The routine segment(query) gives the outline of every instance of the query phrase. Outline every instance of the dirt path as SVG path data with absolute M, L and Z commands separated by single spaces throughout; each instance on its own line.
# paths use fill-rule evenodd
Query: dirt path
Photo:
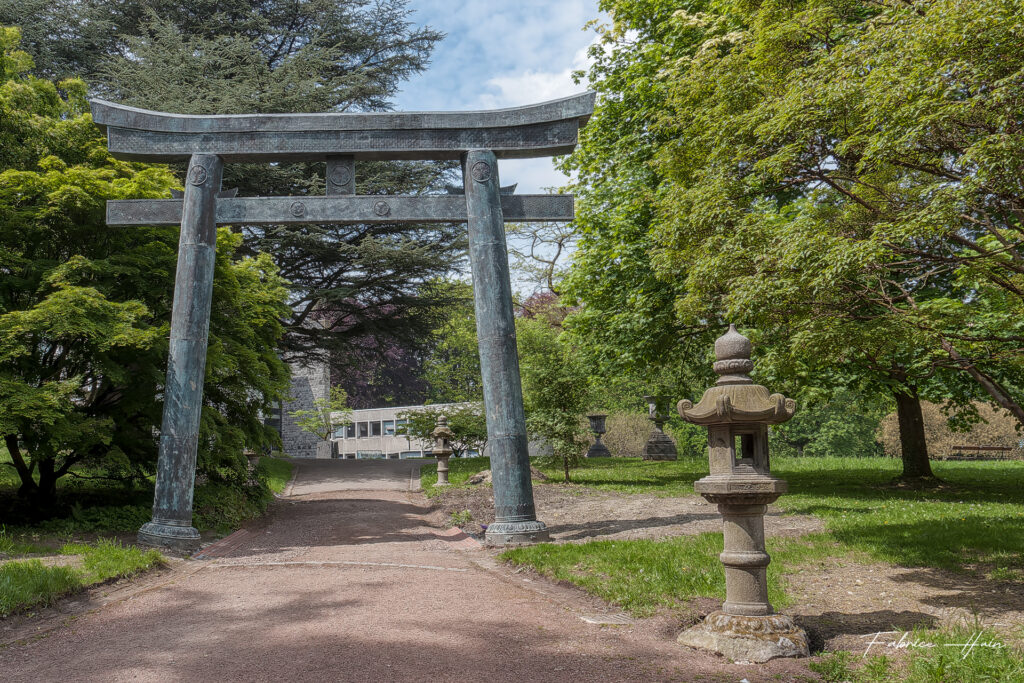
M 444 529 L 443 519 L 411 485 L 418 465 L 405 461 L 308 461 L 301 464 L 288 496 L 277 502 L 267 517 L 206 549 L 200 559 L 180 562 L 149 586 L 102 605 L 86 605 L 82 613 L 59 626 L 0 649 L 0 677 L 5 681 L 161 681 L 194 680 L 257 681 L 667 681 L 672 680 L 771 681 L 807 680 L 804 663 L 783 660 L 759 666 L 731 665 L 719 658 L 675 645 L 674 634 L 681 624 L 655 620 L 634 623 L 608 614 L 605 606 L 578 593 L 512 573 L 461 532 Z M 610 617 L 625 624 L 600 625 Z

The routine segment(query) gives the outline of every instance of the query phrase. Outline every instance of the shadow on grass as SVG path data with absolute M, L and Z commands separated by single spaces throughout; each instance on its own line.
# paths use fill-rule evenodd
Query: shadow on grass
M 602 520 L 579 524 L 549 524 L 548 529 L 551 534 L 558 537 L 558 541 L 569 541 L 606 536 L 633 530 L 648 529 L 685 524 L 697 521 L 711 519 L 719 519 L 719 514 L 683 514 L 661 517 L 650 517 L 639 519 L 620 519 Z

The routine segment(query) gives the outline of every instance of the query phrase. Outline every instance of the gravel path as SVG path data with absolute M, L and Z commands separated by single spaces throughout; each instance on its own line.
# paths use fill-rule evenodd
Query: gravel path
M 757 666 L 736 665 L 674 644 L 674 635 L 684 624 L 654 619 L 634 622 L 609 613 L 607 606 L 582 594 L 511 572 L 461 532 L 444 529 L 443 518 L 414 487 L 416 463 L 405 461 L 341 461 L 302 461 L 287 496 L 276 502 L 268 516 L 204 551 L 202 560 L 180 561 L 149 586 L 111 601 L 87 603 L 75 617 L 0 649 L 0 678 L 4 681 L 403 681 L 664 681 L 676 680 L 771 681 L 807 680 L 804 663 L 783 660 Z

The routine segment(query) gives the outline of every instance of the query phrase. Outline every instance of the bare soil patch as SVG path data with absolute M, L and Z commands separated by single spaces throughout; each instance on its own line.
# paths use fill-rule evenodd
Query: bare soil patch
M 672 498 L 643 494 L 628 494 L 599 490 L 572 484 L 534 484 L 534 495 L 538 518 L 546 523 L 553 540 L 563 542 L 585 542 L 591 540 L 624 540 L 692 535 L 721 529 L 721 519 L 716 508 L 696 495 Z M 484 532 L 482 524 L 488 524 L 494 520 L 493 492 L 490 486 L 451 488 L 434 499 L 446 518 L 468 509 L 472 515 L 473 522 L 459 525 L 468 533 L 478 536 Z M 824 530 L 823 522 L 815 517 L 799 515 L 785 516 L 771 505 L 766 520 L 766 533 L 771 536 L 799 536 Z

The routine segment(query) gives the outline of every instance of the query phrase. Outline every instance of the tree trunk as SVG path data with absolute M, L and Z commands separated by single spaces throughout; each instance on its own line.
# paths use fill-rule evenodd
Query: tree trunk
M 902 478 L 930 478 L 934 476 L 931 471 L 927 448 L 922 411 L 919 398 L 915 389 L 894 392 L 897 408 L 903 467 Z
M 569 460 L 567 457 L 563 457 L 564 473 L 564 479 L 565 483 L 570 483 L 570 471 Z
M 32 476 L 32 470 L 25 462 L 20 450 L 20 446 L 18 442 L 18 438 L 16 434 L 7 434 L 4 437 L 6 447 L 21 481 L 17 494 L 20 498 L 27 498 L 34 495 L 38 487 Z
M 56 498 L 56 486 L 59 476 L 55 469 L 55 462 L 52 458 L 43 460 L 39 462 L 39 480 L 37 489 L 34 493 L 33 497 L 38 505 L 42 508 L 48 507 L 54 503 Z

